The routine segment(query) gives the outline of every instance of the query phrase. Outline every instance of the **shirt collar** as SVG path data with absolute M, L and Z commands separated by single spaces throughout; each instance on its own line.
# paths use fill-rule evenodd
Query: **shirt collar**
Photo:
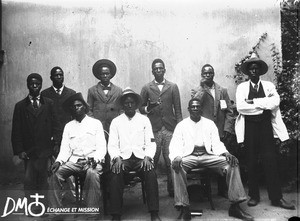
M 33 100 L 33 96 L 29 94 L 30 95 L 28 95 L 30 100 Z M 40 100 L 40 93 L 36 98 L 36 100 Z
M 157 84 L 165 84 L 165 81 L 167 80 L 163 79 L 164 80 L 160 83 L 159 83 L 155 80 L 153 81 Z
M 57 91 L 59 89 L 61 93 L 63 91 L 64 87 L 64 86 L 63 84 L 61 88 L 57 88 L 53 86 L 52 86 L 55 91 Z
M 111 83 L 110 82 L 107 86 L 107 87 L 111 87 Z M 101 83 L 100 81 L 100 85 L 103 87 L 106 87 Z
M 259 87 L 261 80 L 259 78 L 259 82 L 258 80 L 257 84 Z M 251 85 L 254 87 L 255 83 L 254 83 L 250 80 Z

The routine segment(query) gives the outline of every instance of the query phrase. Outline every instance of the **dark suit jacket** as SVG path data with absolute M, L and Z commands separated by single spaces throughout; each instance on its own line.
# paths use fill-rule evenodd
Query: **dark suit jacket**
M 154 80 L 144 86 L 141 91 L 141 95 L 143 102 L 142 107 L 141 105 L 140 111 L 142 114 L 146 114 L 151 122 L 153 131 L 156 132 L 160 130 L 164 125 L 169 131 L 174 131 L 175 127 L 182 119 L 181 104 L 180 99 L 180 95 L 178 87 L 175 83 L 165 80 L 165 84 L 163 87 L 162 91 L 160 91 Z M 152 102 L 158 101 L 160 99 L 162 103 L 158 106 L 153 109 L 147 114 L 145 109 L 148 99 Z
M 57 143 L 59 131 L 57 119 L 53 109 L 53 102 L 49 99 L 42 96 L 40 98 L 40 106 L 37 111 L 33 108 L 30 100 L 28 96 L 16 104 L 14 109 L 12 125 L 12 134 L 11 138 L 14 155 L 17 155 L 22 152 L 26 152 L 29 158 L 38 158 L 47 157 L 51 156 L 53 148 L 53 141 Z
M 63 108 L 62 105 L 67 98 L 72 95 L 76 93 L 75 91 L 71 89 L 64 86 L 64 88 L 61 94 L 62 95 L 58 95 L 52 86 L 42 91 L 41 94 L 43 96 L 49 98 L 53 101 L 54 106 L 54 110 L 56 113 L 59 123 L 60 123 L 59 128 L 61 132 L 63 131 L 65 124 L 72 120 L 71 114 L 66 112 Z M 60 135 L 60 139 L 61 141 L 62 132 Z
M 121 107 L 116 104 L 116 100 L 122 95 L 122 89 L 112 83 L 110 83 L 111 85 L 111 89 L 106 96 L 101 86 L 100 81 L 98 84 L 90 88 L 89 88 L 88 92 L 87 103 L 88 103 L 90 107 L 90 111 L 91 111 L 89 115 L 101 121 L 103 125 L 104 130 L 109 131 L 109 127 L 113 119 L 120 114 L 121 110 Z
M 192 97 L 196 97 L 200 99 L 202 99 L 202 108 L 203 114 L 202 116 L 207 118 L 215 122 L 216 126 L 218 127 L 219 135 L 221 138 L 223 136 L 223 132 L 226 131 L 232 134 L 234 134 L 234 115 L 233 110 L 229 96 L 226 89 L 215 83 L 215 100 L 213 97 L 209 89 L 205 86 L 199 86 L 195 89 L 192 90 Z M 227 107 L 225 110 L 221 110 L 220 101 L 220 100 L 224 100 L 226 101 Z

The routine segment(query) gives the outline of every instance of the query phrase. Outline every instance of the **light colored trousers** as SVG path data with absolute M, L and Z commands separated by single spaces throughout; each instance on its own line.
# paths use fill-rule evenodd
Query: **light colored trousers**
M 102 168 L 95 167 L 95 169 L 91 168 L 88 164 L 75 163 L 71 162 L 67 162 L 60 166 L 56 173 L 51 176 L 49 180 L 49 188 L 50 186 L 49 195 L 49 200 L 50 206 L 55 208 L 62 207 L 63 187 L 63 182 L 69 177 L 73 175 L 84 175 L 86 173 L 83 189 L 83 198 L 85 201 L 87 207 L 100 208 L 101 202 L 100 178 Z
M 221 175 L 226 175 L 226 180 L 228 187 L 228 198 L 231 203 L 239 203 L 245 201 L 247 198 L 243 185 L 241 181 L 239 167 L 231 167 L 224 156 L 211 155 L 207 154 L 204 154 L 200 156 L 189 155 L 182 158 L 182 167 L 177 174 L 172 167 L 172 174 L 174 182 L 174 194 L 175 206 L 189 206 L 189 198 L 187 190 L 187 172 L 194 168 L 209 168 L 211 171 Z

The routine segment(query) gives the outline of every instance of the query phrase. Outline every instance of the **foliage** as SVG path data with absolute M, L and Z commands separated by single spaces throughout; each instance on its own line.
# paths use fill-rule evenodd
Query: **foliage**
M 258 50 L 261 44 L 261 43 L 265 41 L 268 35 L 267 33 L 263 33 L 261 37 L 259 39 L 257 43 L 251 48 L 253 49 L 249 51 L 248 55 L 247 55 L 243 58 L 237 63 L 236 62 L 235 67 L 236 75 L 234 75 L 235 83 L 238 84 L 247 80 L 248 80 L 248 76 L 243 74 L 241 71 L 241 66 L 245 61 L 251 57 L 251 55 L 253 52 L 257 54 L 258 56 L 257 48 Z
M 283 1 L 281 4 L 281 22 L 282 44 L 282 72 L 277 74 L 277 84 L 278 92 L 281 98 L 281 102 L 280 107 L 283 115 L 283 119 L 288 129 L 291 138 L 299 141 L 300 137 L 299 128 L 299 101 L 300 103 L 299 92 L 300 71 L 299 64 L 300 53 L 299 22 L 299 18 L 300 6 L 299 1 Z

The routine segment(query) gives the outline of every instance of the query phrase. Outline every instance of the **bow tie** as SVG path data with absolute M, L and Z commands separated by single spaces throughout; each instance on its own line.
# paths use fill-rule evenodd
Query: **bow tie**
M 109 86 L 102 86 L 102 89 L 105 90 L 111 90 L 111 87 Z
M 156 85 L 164 85 L 166 83 L 162 82 L 160 83 L 156 83 Z

